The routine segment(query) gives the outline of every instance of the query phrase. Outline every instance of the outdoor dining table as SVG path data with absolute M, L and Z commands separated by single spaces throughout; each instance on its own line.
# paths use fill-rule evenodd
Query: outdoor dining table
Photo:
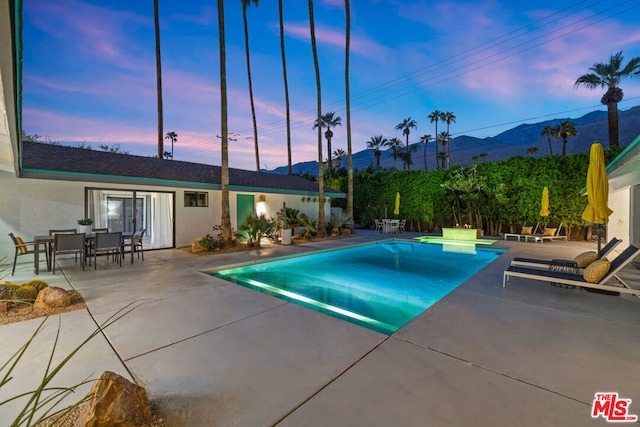
M 46 244 L 46 250 L 50 251 L 51 246 L 55 240 L 55 235 L 38 235 L 34 237 L 33 241 L 37 244 L 35 245 Z M 37 276 L 39 273 L 39 251 L 35 251 L 34 255 L 35 273 Z M 125 241 L 133 239 L 133 233 L 122 233 L 122 246 L 124 249 Z M 86 234 L 84 239 L 88 242 L 95 240 L 96 233 Z M 51 257 L 47 257 L 47 271 L 51 271 L 52 266 L 51 264 L 52 260 Z M 131 248 L 131 263 L 135 262 L 134 261 L 134 257 L 135 247 L 132 243 Z

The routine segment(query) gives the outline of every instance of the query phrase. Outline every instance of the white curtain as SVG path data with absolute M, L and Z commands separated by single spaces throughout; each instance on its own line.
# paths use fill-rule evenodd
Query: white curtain
M 149 221 L 150 228 L 151 248 L 162 248 L 173 247 L 173 225 L 174 221 L 173 212 L 173 194 L 169 193 L 151 193 L 151 217 Z
M 107 206 L 106 195 L 102 190 L 91 190 L 88 194 L 88 205 L 89 217 L 94 220 L 93 228 L 107 228 L 108 226 Z

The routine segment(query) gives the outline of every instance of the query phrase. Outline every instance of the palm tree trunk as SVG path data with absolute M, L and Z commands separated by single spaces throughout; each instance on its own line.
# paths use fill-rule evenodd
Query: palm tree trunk
M 157 113 L 158 121 L 157 119 L 158 135 L 158 158 L 162 159 L 164 155 L 164 151 L 163 142 L 164 138 L 163 131 L 163 113 L 162 90 L 161 54 L 160 37 L 159 15 L 158 0 L 154 0 L 154 13 L 155 35 L 156 64 L 157 84 Z
M 550 134 L 547 134 L 548 139 L 548 143 L 550 150 L 550 155 L 553 155 L 551 139 L 550 138 Z
M 424 148 L 423 153 L 424 161 L 425 171 L 428 170 L 427 163 L 427 146 L 426 142 Z
M 283 74 L 285 96 L 286 112 L 287 141 L 288 167 L 288 175 L 292 175 L 292 160 L 291 141 L 290 118 L 290 107 L 286 66 L 284 35 L 283 13 L 282 0 L 279 0 L 279 11 L 280 33 L 280 43 L 282 60 Z
M 609 146 L 619 146 L 619 133 L 618 126 L 619 124 L 617 103 L 613 102 L 607 103 L 608 113 L 608 117 L 609 139 Z
M 223 4 L 224 0 L 218 0 L 218 25 L 219 29 L 220 81 L 221 113 L 221 212 L 221 239 L 223 244 L 227 245 L 231 243 L 232 239 L 229 201 L 229 174 L 228 151 L 228 129 L 227 106 L 226 64 L 225 34 L 224 27 L 224 8 Z
M 250 61 L 249 39 L 247 18 L 246 14 L 247 8 L 247 3 L 243 1 L 243 20 L 245 40 L 245 44 L 246 60 L 248 81 L 250 100 L 253 128 L 253 135 L 255 151 L 256 171 L 260 171 L 257 126 L 254 103 L 251 74 Z
M 350 228 L 352 232 L 354 228 L 353 201 L 353 173 L 352 150 L 351 131 L 350 108 L 349 65 L 350 39 L 350 4 L 349 0 L 345 0 L 346 30 L 345 57 L 345 80 L 346 102 L 346 116 L 347 138 L 348 173 L 347 188 L 347 203 L 346 212 L 351 220 Z
M 325 133 L 326 139 L 327 137 L 328 157 L 328 167 L 332 169 L 332 153 L 331 148 L 332 133 L 330 127 L 328 127 L 326 132 Z
M 322 154 L 322 128 L 320 124 L 322 123 L 321 85 L 319 65 L 316 44 L 314 19 L 313 0 L 308 0 L 310 23 L 310 33 L 314 63 L 317 91 L 317 122 L 318 158 L 318 183 L 319 189 L 318 206 L 318 213 L 317 230 L 320 237 L 326 236 L 324 212 L 324 172 Z

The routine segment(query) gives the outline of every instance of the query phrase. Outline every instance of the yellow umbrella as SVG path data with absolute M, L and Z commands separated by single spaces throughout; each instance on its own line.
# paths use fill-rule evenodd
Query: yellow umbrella
M 399 215 L 400 197 L 400 193 L 398 192 L 397 191 L 395 203 L 395 207 L 394 212 L 393 210 L 394 215 Z
M 600 143 L 597 142 L 591 145 L 590 158 L 587 176 L 587 190 L 588 204 L 581 217 L 586 221 L 598 225 L 598 251 L 600 251 L 600 240 L 601 224 L 607 224 L 610 215 L 613 211 L 607 207 L 608 195 L 608 188 L 609 186 L 604 163 L 604 154 L 603 149 Z
M 541 207 L 540 216 L 544 217 L 548 217 L 550 213 L 549 210 L 549 195 L 548 188 L 546 185 L 543 190 L 541 202 Z

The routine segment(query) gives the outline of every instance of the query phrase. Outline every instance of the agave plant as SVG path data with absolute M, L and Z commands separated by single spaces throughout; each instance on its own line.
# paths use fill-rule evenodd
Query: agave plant
M 286 229 L 293 228 L 299 225 L 300 219 L 300 213 L 298 209 L 291 208 L 287 208 L 284 202 L 281 210 L 277 212 L 277 220 L 278 224 L 281 228 Z
M 242 224 L 238 227 L 240 234 L 247 238 L 249 246 L 255 245 L 256 248 L 260 248 L 260 243 L 263 237 L 273 238 L 275 233 L 277 230 L 277 220 L 268 216 L 263 213 L 259 215 L 253 213 L 247 215 Z

